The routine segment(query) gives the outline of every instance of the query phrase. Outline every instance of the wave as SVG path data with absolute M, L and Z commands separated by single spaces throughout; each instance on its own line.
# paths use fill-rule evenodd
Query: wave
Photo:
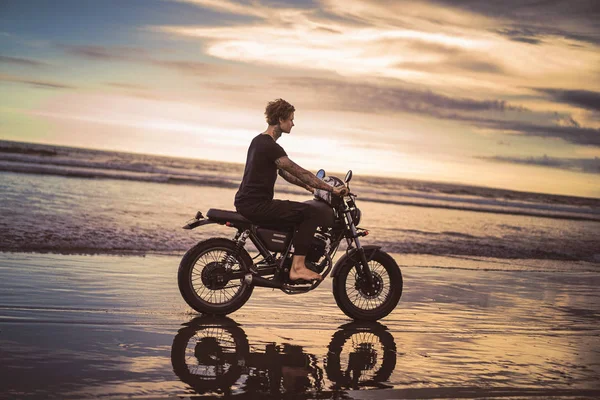
M 409 260 L 414 256 L 424 255 L 429 256 L 452 257 L 467 260 L 471 257 L 490 258 L 487 263 L 496 263 L 492 260 L 536 260 L 546 262 L 570 262 L 589 263 L 589 267 L 599 272 L 600 264 L 600 255 L 592 250 L 581 248 L 562 251 L 551 248 L 529 247 L 508 247 L 502 243 L 496 245 L 488 243 L 484 246 L 476 244 L 474 240 L 454 241 L 448 237 L 445 243 L 421 241 L 402 242 L 377 238 L 377 245 L 381 247 L 387 252 Z M 4 252 L 66 254 L 105 254 L 126 256 L 130 255 L 139 256 L 150 254 L 181 256 L 198 241 L 216 236 L 217 231 L 207 231 L 202 233 L 198 232 L 194 240 L 181 235 L 181 240 L 173 240 L 173 236 L 168 232 L 152 241 L 137 240 L 134 236 L 125 235 L 114 239 L 110 243 L 105 241 L 90 241 L 80 240 L 75 243 L 70 243 L 64 240 L 46 240 L 42 243 L 33 241 L 28 242 L 10 243 L 10 240 L 3 240 L 0 244 L 0 252 Z M 438 268 L 448 268 L 461 269 L 454 265 L 445 265 Z M 538 265 L 539 272 L 549 270 L 543 265 Z M 492 267 L 488 265 L 491 269 L 502 270 L 502 266 L 496 266 Z M 256 252 L 252 245 L 248 245 L 247 250 Z M 434 263 L 428 267 L 437 267 Z M 343 244 L 339 254 L 343 251 Z M 363 244 L 368 245 L 366 240 Z
M 0 171 L 20 173 L 51 175 L 89 179 L 111 179 L 158 183 L 217 187 L 234 189 L 238 187 L 243 171 L 244 165 L 202 160 L 75 148 L 14 142 L 0 141 Z M 381 177 L 361 176 L 352 180 L 353 191 L 360 193 L 359 201 L 395 205 L 500 214 L 584 221 L 600 221 L 600 199 L 594 199 L 520 192 L 499 189 Z M 278 183 L 277 192 L 297 194 L 306 192 L 285 183 Z
M 0 161 L 0 171 L 8 172 L 50 175 L 91 179 L 110 179 L 127 180 L 145 182 L 180 184 L 196 185 L 229 188 L 237 188 L 239 183 L 231 181 L 226 177 L 185 174 L 179 175 L 162 173 L 142 172 L 127 170 L 100 169 L 81 167 L 74 168 L 65 166 L 55 165 L 42 165 Z
M 95 162 L 75 162 L 71 160 L 58 163 L 35 164 L 26 162 L 0 161 L 0 171 L 6 172 L 51 175 L 89 179 L 111 179 L 168 184 L 174 184 L 206 186 L 235 189 L 239 188 L 239 177 L 192 172 L 177 173 L 144 164 L 134 164 L 115 169 L 106 164 Z M 535 217 L 572 220 L 579 221 L 600 221 L 600 211 L 584 208 L 541 205 L 503 202 L 499 201 L 447 198 L 440 195 L 436 196 L 425 196 L 406 193 L 401 193 L 396 195 L 400 200 L 393 199 L 388 195 L 384 197 L 376 197 L 367 195 L 359 197 L 360 202 L 367 202 L 430 208 Z M 278 192 L 297 194 L 303 192 L 285 187 L 279 187 Z
M 575 214 L 560 213 L 561 209 L 552 209 L 548 207 L 541 206 L 536 210 L 520 210 L 516 208 L 508 208 L 511 207 L 519 207 L 511 204 L 503 204 L 499 202 L 495 205 L 503 207 L 506 209 L 485 207 L 483 205 L 479 207 L 463 205 L 463 204 L 458 205 L 420 202 L 404 200 L 383 199 L 368 197 L 360 197 L 360 201 L 366 201 L 378 203 L 431 208 L 454 210 L 479 212 L 486 213 L 503 214 L 519 216 L 527 216 L 547 218 L 586 221 L 600 221 L 600 212 L 589 210 L 581 210 L 571 209 L 567 211 Z M 578 216 L 574 213 L 583 214 Z M 589 215 L 592 213 L 597 215 Z

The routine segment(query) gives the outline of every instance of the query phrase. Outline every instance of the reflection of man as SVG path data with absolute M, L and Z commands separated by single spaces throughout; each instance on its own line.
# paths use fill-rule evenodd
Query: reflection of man
M 308 376 L 310 374 L 310 370 L 308 367 L 286 366 L 282 366 L 282 383 L 283 387 L 286 392 L 304 392 L 306 389 L 311 388 L 310 380 Z
M 289 182 L 313 192 L 315 188 L 330 191 L 339 196 L 347 194 L 349 190 L 344 186 L 332 187 L 289 159 L 283 148 L 276 142 L 284 132 L 289 134 L 294 124 L 294 107 L 281 98 L 268 103 L 265 113 L 268 126 L 266 131 L 256 136 L 249 146 L 243 178 L 235 198 L 235 207 L 239 213 L 256 224 L 281 225 L 295 225 L 297 229 L 294 238 L 294 255 L 289 277 L 293 280 L 301 279 L 308 280 L 322 279 L 320 275 L 306 267 L 305 258 L 319 222 L 317 211 L 309 204 L 285 200 L 274 200 L 274 188 L 278 170 L 280 175 Z
M 271 366 L 281 365 L 281 381 L 284 391 L 288 393 L 301 393 L 313 388 L 321 386 L 321 382 L 317 382 L 313 385 L 309 377 L 311 372 L 309 355 L 304 352 L 302 346 L 288 344 L 284 344 L 283 349 L 271 354 L 272 358 L 270 361 Z M 272 377 L 279 381 L 279 379 L 274 376 Z M 277 368 L 274 368 L 273 372 L 277 371 Z M 267 350 L 265 354 L 269 354 Z

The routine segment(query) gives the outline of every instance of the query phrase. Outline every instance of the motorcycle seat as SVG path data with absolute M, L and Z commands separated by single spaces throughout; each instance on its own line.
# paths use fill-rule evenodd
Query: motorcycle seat
M 294 226 L 290 225 L 275 224 L 263 223 L 258 224 L 251 221 L 247 219 L 240 214 L 234 211 L 215 209 L 209 209 L 206 214 L 209 219 L 222 224 L 229 222 L 235 224 L 240 224 L 243 226 L 251 227 L 251 226 L 264 228 L 281 231 L 282 232 L 289 232 L 293 230 Z
M 252 225 L 252 222 L 244 217 L 240 214 L 234 211 L 223 210 L 217 209 L 212 209 L 212 208 L 207 211 L 207 216 L 208 218 L 217 222 L 235 222 L 245 224 Z

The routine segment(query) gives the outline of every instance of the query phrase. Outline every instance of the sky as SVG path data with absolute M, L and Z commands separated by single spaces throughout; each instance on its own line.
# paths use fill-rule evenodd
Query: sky
M 0 139 L 176 156 L 244 163 L 250 139 L 267 129 L 263 110 L 270 100 L 284 98 L 295 106 L 295 128 L 279 140 L 291 159 L 307 169 L 352 170 L 356 174 L 388 176 L 600 198 L 600 2 L 577 0 L 562 1 L 524 0 L 481 1 L 267 0 L 1 0 L 0 5 Z

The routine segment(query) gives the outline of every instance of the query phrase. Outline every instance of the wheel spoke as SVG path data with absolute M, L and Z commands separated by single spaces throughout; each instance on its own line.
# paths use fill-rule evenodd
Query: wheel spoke
M 373 310 L 382 306 L 388 299 L 391 293 L 391 278 L 385 265 L 373 260 L 369 262 L 369 267 L 374 278 L 374 282 L 377 286 L 373 289 L 367 289 L 366 285 L 351 268 L 346 278 L 345 287 L 346 295 L 352 304 L 359 309 L 366 310 Z
M 232 249 L 213 248 L 199 255 L 192 268 L 190 275 L 190 280 L 192 287 L 198 298 L 205 302 L 213 304 L 225 304 L 233 300 L 246 286 L 242 279 L 236 280 L 228 281 L 221 287 L 208 288 L 205 284 L 218 285 L 211 278 L 212 273 L 222 274 L 224 279 L 227 280 L 227 274 L 242 271 L 242 265 L 240 260 L 233 257 Z

